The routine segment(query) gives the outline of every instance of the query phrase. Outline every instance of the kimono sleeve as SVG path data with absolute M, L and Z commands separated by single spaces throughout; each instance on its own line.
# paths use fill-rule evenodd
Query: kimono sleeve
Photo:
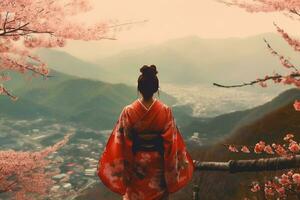
M 169 107 L 166 112 L 167 112 L 167 118 L 166 116 L 167 121 L 166 126 L 162 135 L 164 142 L 164 148 L 165 152 L 164 155 L 165 173 L 165 177 L 167 185 L 168 190 L 170 193 L 174 193 L 184 187 L 192 178 L 194 170 L 194 165 L 190 155 L 187 151 L 186 146 L 179 130 L 176 125 L 172 112 Z
M 126 191 L 125 176 L 125 171 L 124 160 L 125 156 L 123 151 L 124 147 L 124 129 L 126 125 L 126 108 L 124 108 L 110 136 L 103 152 L 99 160 L 98 167 L 98 176 L 105 186 L 114 192 L 119 194 L 124 195 Z

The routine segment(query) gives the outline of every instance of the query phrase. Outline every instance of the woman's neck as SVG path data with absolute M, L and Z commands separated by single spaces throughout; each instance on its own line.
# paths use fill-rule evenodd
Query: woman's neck
M 141 103 L 147 108 L 149 108 L 153 103 L 155 99 L 152 97 L 148 99 L 144 99 L 142 96 L 141 101 Z

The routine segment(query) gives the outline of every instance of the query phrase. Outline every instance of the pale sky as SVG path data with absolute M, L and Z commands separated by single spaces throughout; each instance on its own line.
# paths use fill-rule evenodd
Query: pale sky
M 95 42 L 69 42 L 67 46 L 63 49 L 68 52 L 83 59 L 92 61 L 97 59 L 98 57 L 105 56 L 127 49 L 159 43 L 175 38 L 179 38 L 187 36 L 196 35 L 202 38 L 215 38 L 244 37 L 269 32 L 275 32 L 273 21 L 288 31 L 293 34 L 298 32 L 299 22 L 294 21 L 286 17 L 282 14 L 268 13 L 270 14 L 258 13 L 252 14 L 238 8 L 226 6 L 213 0 L 118 0 L 91 0 L 94 7 L 93 11 L 85 15 L 84 18 L 89 23 L 94 23 L 105 20 L 118 20 L 120 23 L 134 21 L 149 20 L 146 23 L 133 25 L 129 30 L 123 30 L 116 35 L 117 41 L 104 40 Z

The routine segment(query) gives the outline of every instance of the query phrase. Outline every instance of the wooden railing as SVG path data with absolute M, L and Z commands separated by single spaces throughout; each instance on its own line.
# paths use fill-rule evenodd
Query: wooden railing
M 202 162 L 194 160 L 194 163 L 197 171 L 228 171 L 229 173 L 250 172 L 269 171 L 273 171 L 287 169 L 291 169 L 300 167 L 300 155 L 293 155 L 295 156 L 287 157 L 264 158 L 259 159 L 247 160 L 231 160 L 227 162 Z M 198 184 L 194 184 L 193 187 L 193 200 L 199 200 L 199 191 L 200 189 Z

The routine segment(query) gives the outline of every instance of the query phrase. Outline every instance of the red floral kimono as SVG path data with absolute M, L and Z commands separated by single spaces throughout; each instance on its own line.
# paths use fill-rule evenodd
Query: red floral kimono
M 112 132 L 102 155 L 99 161 L 98 170 L 98 176 L 106 186 L 114 192 L 123 195 L 123 200 L 154 200 L 167 199 L 169 193 L 173 193 L 184 187 L 192 178 L 194 167 L 192 160 L 186 149 L 184 141 L 179 131 L 176 126 L 171 109 L 156 99 L 148 110 L 139 100 L 137 100 L 124 108 Z M 163 154 L 157 151 L 138 151 L 133 153 L 132 149 L 133 143 L 133 134 L 142 134 L 148 132 L 161 132 Z M 133 132 L 133 128 L 138 131 Z

